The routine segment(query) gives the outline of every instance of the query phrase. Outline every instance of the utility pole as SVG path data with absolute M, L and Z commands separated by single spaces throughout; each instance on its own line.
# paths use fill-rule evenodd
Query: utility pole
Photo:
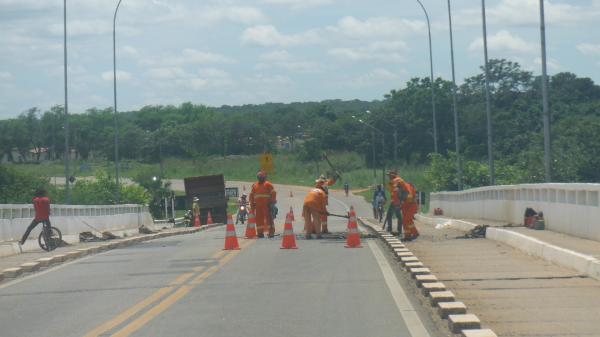
M 433 128 L 434 150 L 435 153 L 438 153 L 438 140 L 437 129 L 436 112 L 435 93 L 435 89 L 433 65 L 432 41 L 431 36 L 431 28 L 429 16 L 424 6 L 420 0 L 416 0 L 421 7 L 425 15 L 427 23 L 428 29 L 429 52 L 430 66 L 431 93 L 432 108 Z
M 455 64 L 453 42 L 452 16 L 451 11 L 451 5 L 450 0 L 447 0 L 448 10 L 449 23 L 450 45 L 451 58 L 452 78 L 453 85 L 452 86 L 452 92 L 453 110 L 454 122 L 455 144 L 455 149 L 457 158 L 456 166 L 457 164 L 457 182 L 459 191 L 463 189 L 462 174 L 462 168 L 460 146 L 459 128 L 459 124 L 457 104 L 457 90 L 455 70 Z
M 552 179 L 551 161 L 552 159 L 551 147 L 550 112 L 548 97 L 548 86 L 547 63 L 546 44 L 545 23 L 544 0 L 540 0 L 540 21 L 541 43 L 542 65 L 542 94 L 544 137 L 544 156 L 545 180 L 548 184 Z
M 64 109 L 65 119 L 64 123 L 65 137 L 65 187 L 66 201 L 65 199 L 67 205 L 71 203 L 70 178 L 70 155 L 69 132 L 68 100 L 68 87 L 67 52 L 67 0 L 64 0 Z
M 113 68 L 114 110 L 114 123 L 115 133 L 114 137 L 115 149 L 114 153 L 115 157 L 115 173 L 116 183 L 115 200 L 115 204 L 120 204 L 120 175 L 119 152 L 119 126 L 118 121 L 117 98 L 117 83 L 116 60 L 116 21 L 118 10 L 120 6 L 122 0 L 119 1 L 115 10 L 113 20 Z
M 482 10 L 483 32 L 484 51 L 485 65 L 485 93 L 486 105 L 487 127 L 487 135 L 488 157 L 490 177 L 490 185 L 495 185 L 495 174 L 493 152 L 493 134 L 492 123 L 490 90 L 489 77 L 490 77 L 488 56 L 487 39 L 487 28 L 486 19 L 485 0 L 482 0 Z

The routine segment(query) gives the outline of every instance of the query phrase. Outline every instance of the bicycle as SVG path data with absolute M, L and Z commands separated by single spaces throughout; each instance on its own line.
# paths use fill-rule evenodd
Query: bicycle
M 61 245 L 62 241 L 62 233 L 58 228 L 51 226 L 50 222 L 44 222 L 42 230 L 38 237 L 38 243 L 41 248 L 46 251 L 51 251 L 55 249 Z

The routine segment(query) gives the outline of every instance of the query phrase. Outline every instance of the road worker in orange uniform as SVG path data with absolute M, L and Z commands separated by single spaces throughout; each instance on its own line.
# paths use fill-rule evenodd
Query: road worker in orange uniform
M 327 215 L 327 196 L 323 188 L 314 188 L 309 192 L 304 201 L 303 210 L 303 217 L 305 221 L 305 227 L 306 239 L 312 239 L 312 233 L 315 233 L 318 239 L 322 237 L 321 232 L 321 215 Z
M 253 184 L 249 198 L 251 207 L 255 210 L 255 217 L 257 229 L 257 234 L 259 238 L 264 238 L 264 233 L 268 233 L 268 237 L 273 237 L 274 233 L 270 231 L 273 221 L 271 211 L 272 207 L 276 204 L 276 192 L 273 185 L 267 180 L 267 175 L 264 171 L 257 172 L 257 182 Z
M 420 235 L 414 223 L 414 219 L 419 207 L 417 202 L 416 193 L 416 189 L 411 183 L 403 181 L 399 185 L 400 198 L 402 203 L 401 205 L 402 215 L 402 222 L 404 234 L 404 240 L 411 241 L 415 239 Z
M 316 180 L 316 186 L 314 187 L 321 189 L 325 192 L 326 196 L 326 207 L 328 204 L 329 187 L 334 185 L 337 181 L 340 176 L 339 173 L 336 172 L 332 178 L 328 179 L 323 175 L 320 176 L 318 180 Z M 327 214 L 321 214 L 321 233 L 325 234 L 329 233 L 328 228 L 328 218 Z
M 392 199 L 388 209 L 386 218 L 384 222 L 384 227 L 387 227 L 387 232 L 393 233 L 392 217 L 395 213 L 397 219 L 398 235 L 401 236 L 402 230 L 402 219 L 401 208 L 402 204 L 401 197 L 401 185 L 405 181 L 400 177 L 399 177 L 396 171 L 389 171 L 388 176 L 390 181 L 388 186 L 390 193 Z

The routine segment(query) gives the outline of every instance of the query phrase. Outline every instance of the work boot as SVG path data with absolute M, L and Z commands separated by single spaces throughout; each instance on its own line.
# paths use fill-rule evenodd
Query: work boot
M 305 239 L 307 240 L 311 240 L 312 239 L 312 235 L 309 233 L 305 235 Z
M 316 239 L 322 239 L 322 235 L 321 234 L 317 234 L 316 237 Z
M 257 237 L 260 238 L 264 238 L 264 233 L 261 232 L 257 234 Z

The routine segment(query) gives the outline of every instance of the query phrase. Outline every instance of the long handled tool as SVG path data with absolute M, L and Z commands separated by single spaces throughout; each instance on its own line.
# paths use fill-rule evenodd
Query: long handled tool
M 350 217 L 346 215 L 340 215 L 329 213 L 326 215 L 330 216 L 342 218 L 349 219 Z
M 324 152 L 323 154 L 323 158 L 325 159 L 327 163 L 334 172 L 341 180 L 342 177 L 340 171 L 332 164 L 327 155 L 328 154 Z

